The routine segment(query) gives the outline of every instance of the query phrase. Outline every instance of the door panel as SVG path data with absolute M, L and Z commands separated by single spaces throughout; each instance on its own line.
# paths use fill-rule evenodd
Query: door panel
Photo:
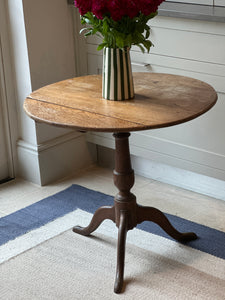
M 3 113 L 2 91 L 1 87 L 3 80 L 2 76 L 2 72 L 0 72 L 0 183 L 6 179 L 9 178 L 9 171 L 8 156 L 7 149 L 6 138 L 4 124 L 4 118 L 3 120 L 4 112 Z M 0 61 L 0 67 L 2 70 L 1 59 Z M 1 53 L 0 51 L 0 55 L 1 57 Z
M 3 121 L 3 116 L 1 102 L 1 97 L 0 100 L 0 182 L 5 179 L 9 177 L 8 159 L 7 151 L 6 146 L 6 141 L 4 132 Z
M 9 35 L 10 29 L 8 15 L 7 5 L 9 1 L 7 0 L 0 0 L 0 183 L 5 180 L 14 177 L 14 162 L 13 164 L 15 141 L 15 134 L 17 134 L 16 120 L 15 102 L 14 104 L 15 98 L 13 82 L 14 82 L 13 75 L 13 71 L 11 59 L 10 46 L 10 40 Z

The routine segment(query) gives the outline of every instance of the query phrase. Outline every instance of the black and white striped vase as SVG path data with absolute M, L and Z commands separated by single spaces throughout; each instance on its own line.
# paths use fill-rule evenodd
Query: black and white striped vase
M 117 101 L 121 100 L 125 100 L 134 98 L 134 89 L 132 72 L 130 56 L 130 49 L 128 48 L 121 49 L 117 48 L 103 48 L 103 74 L 102 91 L 102 95 L 104 99 Z

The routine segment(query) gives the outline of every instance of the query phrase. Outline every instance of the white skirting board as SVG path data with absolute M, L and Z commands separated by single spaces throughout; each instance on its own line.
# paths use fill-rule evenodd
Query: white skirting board
M 17 175 L 27 180 L 40 185 L 44 185 L 68 175 L 88 166 L 97 161 L 102 166 L 113 168 L 114 166 L 114 139 L 107 139 L 107 145 L 104 145 L 102 137 L 98 142 L 95 135 L 95 142 L 88 136 L 87 140 L 92 143 L 87 143 L 84 135 L 76 132 L 73 132 L 48 141 L 38 146 L 32 145 L 21 140 L 18 141 L 17 149 L 18 159 Z M 225 181 L 180 168 L 175 167 L 149 159 L 140 155 L 136 155 L 133 151 L 132 160 L 132 165 L 135 173 L 143 176 L 149 178 L 167 183 L 225 201 Z M 97 152 L 98 160 L 96 156 L 96 143 L 98 150 Z
M 221 180 L 210 177 L 200 174 L 163 164 L 141 158 L 140 157 L 132 156 L 132 161 L 133 167 L 136 173 L 145 177 L 150 178 L 173 185 L 189 190 L 225 201 L 225 182 Z
M 151 160 L 135 155 L 131 155 L 132 162 L 132 166 L 136 174 L 159 181 L 163 182 L 183 188 L 189 190 L 225 201 L 225 181 L 186 170 L 175 167 L 162 163 Z M 98 146 L 98 161 L 101 166 L 113 168 L 114 166 L 114 150 L 112 149 L 101 146 Z
M 18 162 L 17 171 L 17 176 L 21 177 L 28 181 L 32 182 L 39 185 L 44 185 L 69 175 L 83 168 L 87 167 L 96 161 L 95 152 L 95 145 L 87 144 L 84 135 L 76 132 L 74 132 L 61 136 L 38 145 L 33 145 L 21 140 L 18 141 L 17 146 Z

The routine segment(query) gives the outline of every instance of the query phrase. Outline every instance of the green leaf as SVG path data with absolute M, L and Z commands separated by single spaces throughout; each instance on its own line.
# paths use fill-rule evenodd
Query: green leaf
M 85 31 L 89 29 L 85 28 L 82 28 L 79 33 L 81 34 Z
M 151 13 L 148 17 L 148 21 L 149 20 L 153 18 L 158 15 L 158 14 L 157 10 L 155 13 Z
M 145 52 L 145 50 L 143 46 L 139 44 L 136 45 L 140 48 L 143 53 Z
M 107 44 L 105 43 L 100 43 L 102 44 L 98 45 L 97 50 L 99 51 L 103 49 L 103 48 L 107 46 Z
M 146 40 L 142 42 L 144 43 L 143 44 L 145 48 L 146 48 L 149 53 L 150 50 L 150 46 L 151 48 L 152 44 L 150 40 Z
M 92 35 L 96 34 L 98 31 L 98 29 L 97 28 L 93 28 L 92 33 Z
M 80 33 L 84 33 L 85 36 L 93 35 L 96 34 L 102 38 L 102 43 L 98 46 L 98 50 L 100 50 L 104 47 L 119 48 L 130 47 L 133 45 L 137 45 L 143 53 L 146 49 L 149 53 L 151 45 L 152 47 L 153 45 L 149 39 L 150 35 L 150 27 L 148 24 L 149 20 L 157 15 L 157 13 L 149 14 L 151 15 L 146 16 L 141 13 L 135 18 L 131 19 L 127 16 L 122 17 L 122 19 L 116 22 L 108 15 L 106 13 L 103 19 L 98 19 L 93 13 L 89 12 L 82 16 L 81 17 L 81 21 L 82 25 L 87 24 L 87 27 L 81 29 Z
M 146 30 L 145 37 L 145 39 L 148 39 L 150 35 L 150 30 Z
M 103 22 L 102 27 L 103 33 L 107 33 L 110 29 L 108 23 L 106 19 L 104 19 Z
M 89 31 L 83 35 L 86 37 L 92 35 L 92 31 L 91 30 Z
M 84 17 L 83 19 L 86 24 L 88 24 L 92 25 L 91 19 L 90 21 L 89 19 Z

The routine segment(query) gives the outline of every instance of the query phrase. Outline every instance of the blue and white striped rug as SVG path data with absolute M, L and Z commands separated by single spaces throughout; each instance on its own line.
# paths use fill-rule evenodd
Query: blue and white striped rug
M 0 263 L 4 265 L 11 259 L 23 254 L 27 251 L 67 231 L 77 224 L 84 226 L 88 225 L 92 215 L 98 207 L 105 205 L 113 205 L 113 197 L 77 185 L 73 185 L 67 189 L 4 217 L 0 218 Z M 203 274 L 210 276 L 218 282 L 218 287 L 214 286 L 217 293 L 213 299 L 225 299 L 225 233 L 175 216 L 167 214 L 168 218 L 177 229 L 184 232 L 189 231 L 195 232 L 199 238 L 184 245 L 173 241 L 162 229 L 152 222 L 144 222 L 128 233 L 127 243 L 144 250 L 149 251 L 167 259 L 189 267 L 195 268 Z M 103 223 L 97 231 L 97 234 L 101 234 L 106 237 L 116 239 L 117 235 L 117 230 L 114 224 L 108 220 Z M 79 236 L 86 241 L 90 238 Z M 215 291 L 210 294 L 208 290 L 208 294 L 211 298 Z M 76 234 L 69 232 L 75 239 Z M 210 299 L 205 294 L 203 299 Z M 169 300 L 178 295 L 175 293 Z M 175 299 L 189 299 L 184 297 Z

